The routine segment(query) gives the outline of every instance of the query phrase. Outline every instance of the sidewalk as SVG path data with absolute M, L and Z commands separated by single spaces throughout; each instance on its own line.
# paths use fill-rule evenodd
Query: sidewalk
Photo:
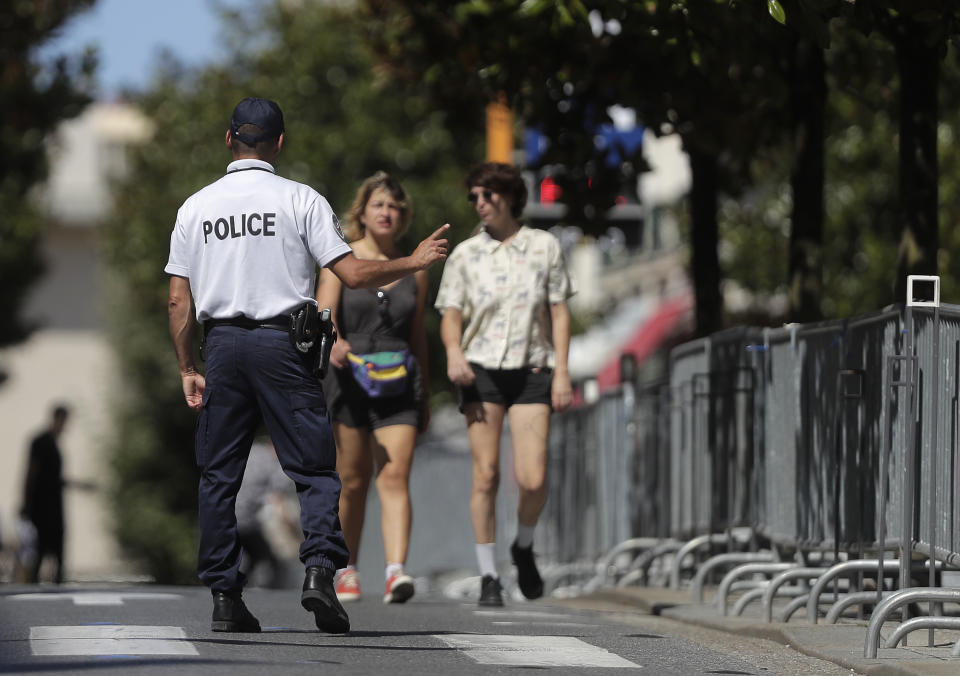
M 704 596 L 707 603 L 699 604 L 693 602 L 693 594 L 690 589 L 674 590 L 656 587 L 611 587 L 578 597 L 582 601 L 594 601 L 613 604 L 647 614 L 656 615 L 721 631 L 774 641 L 791 647 L 802 653 L 832 662 L 860 674 L 883 676 L 954 676 L 960 672 L 960 657 L 951 657 L 952 646 L 960 637 L 960 632 L 935 630 L 933 647 L 927 647 L 928 630 L 919 630 L 908 634 L 908 647 L 883 648 L 886 639 L 899 623 L 893 619 L 884 624 L 876 660 L 863 657 L 868 620 L 843 619 L 838 624 L 810 624 L 800 611 L 788 622 L 764 622 L 759 601 L 748 605 L 741 616 L 721 615 L 712 601 L 714 589 L 706 589 Z M 733 595 L 728 607 L 737 599 Z

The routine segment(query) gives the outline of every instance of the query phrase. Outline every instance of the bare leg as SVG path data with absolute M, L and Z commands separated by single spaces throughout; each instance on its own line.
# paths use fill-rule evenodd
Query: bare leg
M 514 468 L 519 489 L 518 502 L 518 521 L 525 526 L 535 526 L 546 502 L 546 475 L 550 417 L 551 409 L 547 404 L 516 404 L 509 409 L 511 437 L 514 455 Z
M 473 475 L 470 508 L 476 543 L 480 544 L 496 542 L 496 520 L 495 511 L 499 480 L 499 445 L 505 413 L 504 405 L 477 402 L 469 404 L 464 408 L 473 461 Z
M 366 429 L 349 427 L 339 423 L 334 423 L 333 427 L 337 450 L 337 471 L 340 476 L 342 486 L 339 504 L 339 515 L 344 536 L 349 552 L 349 565 L 356 565 L 364 522 L 367 493 L 373 470 L 373 465 L 369 447 L 370 434 Z
M 375 430 L 371 442 L 374 460 L 377 468 L 376 485 L 381 504 L 381 523 L 386 563 L 405 563 L 408 551 L 412 520 L 412 511 L 409 490 L 409 482 L 417 431 L 412 425 L 393 425 Z

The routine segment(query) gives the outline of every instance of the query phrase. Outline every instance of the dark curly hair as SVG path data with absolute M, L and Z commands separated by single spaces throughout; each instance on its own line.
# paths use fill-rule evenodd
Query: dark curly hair
M 519 171 L 510 164 L 494 162 L 486 162 L 475 167 L 466 175 L 465 184 L 468 191 L 475 187 L 486 188 L 509 199 L 511 208 L 511 213 L 514 218 L 519 218 L 523 211 L 528 195 L 526 185 Z

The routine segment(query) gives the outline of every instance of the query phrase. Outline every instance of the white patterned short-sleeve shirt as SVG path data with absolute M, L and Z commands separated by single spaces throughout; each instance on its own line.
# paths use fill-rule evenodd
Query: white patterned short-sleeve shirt
M 441 313 L 448 308 L 460 309 L 463 317 L 462 347 L 467 360 L 489 369 L 511 369 L 554 366 L 550 305 L 566 301 L 574 293 L 559 242 L 553 235 L 545 231 L 522 226 L 514 238 L 506 245 L 494 239 L 484 230 L 455 247 L 445 264 L 435 306 Z

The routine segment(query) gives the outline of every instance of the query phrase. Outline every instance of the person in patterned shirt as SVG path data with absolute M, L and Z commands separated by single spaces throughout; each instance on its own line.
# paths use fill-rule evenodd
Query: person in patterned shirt
M 551 233 L 522 225 L 519 220 L 528 194 L 520 173 L 509 164 L 487 162 L 471 170 L 466 179 L 467 195 L 482 222 L 479 232 L 456 247 L 446 262 L 435 306 L 442 314 L 441 335 L 446 350 L 448 378 L 459 388 L 461 411 L 465 416 L 474 463 L 470 507 L 481 579 L 480 606 L 502 606 L 502 590 L 495 560 L 496 497 L 499 483 L 500 438 L 505 417 L 509 415 L 515 474 L 519 490 L 517 536 L 510 549 L 517 570 L 519 587 L 526 598 L 533 599 L 543 595 L 543 582 L 536 566 L 532 546 L 535 527 L 545 503 L 548 438 L 551 412 L 565 410 L 571 403 L 572 391 L 568 367 L 570 318 L 566 300 L 574 293 L 559 242 Z

